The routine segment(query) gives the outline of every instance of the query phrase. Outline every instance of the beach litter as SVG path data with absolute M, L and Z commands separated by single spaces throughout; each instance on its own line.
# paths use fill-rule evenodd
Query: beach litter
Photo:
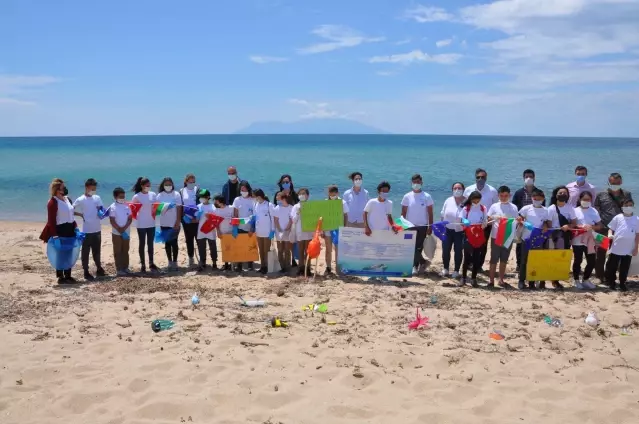
M 270 322 L 271 326 L 275 328 L 288 327 L 288 323 L 287 322 L 282 320 L 279 316 L 274 316 L 271 320 Z
M 592 327 L 595 327 L 599 325 L 599 320 L 596 315 L 595 312 L 589 312 L 588 315 L 585 320 L 585 323 Z
M 197 294 L 195 293 L 194 293 L 191 299 L 191 302 L 193 306 L 197 306 L 200 302 L 200 300 Z
M 494 340 L 504 340 L 505 336 L 503 334 L 500 330 L 493 330 L 489 335 L 490 338 Z
M 419 329 L 420 327 L 428 325 L 429 321 L 429 317 L 422 317 L 419 311 L 419 308 L 417 308 L 416 315 L 416 319 L 408 324 L 408 328 L 411 329 Z
M 262 307 L 266 306 L 266 300 L 256 299 L 258 300 L 245 300 L 242 296 L 238 296 L 242 302 L 242 306 L 251 307 Z
M 329 306 L 324 303 L 320 304 L 311 304 L 303 306 L 302 309 L 304 311 L 310 311 L 322 313 L 327 313 L 328 311 L 328 307 Z
M 544 317 L 544 321 L 547 325 L 558 328 L 563 327 L 563 322 L 559 319 L 550 317 L 548 315 Z
M 153 331 L 157 333 L 158 332 L 166 330 L 173 328 L 175 324 L 173 321 L 164 319 L 156 319 L 151 323 L 151 327 Z

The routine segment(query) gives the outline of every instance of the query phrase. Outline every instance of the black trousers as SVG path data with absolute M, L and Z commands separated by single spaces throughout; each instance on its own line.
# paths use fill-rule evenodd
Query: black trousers
M 178 242 L 179 230 L 175 232 L 174 238 L 170 240 L 165 242 L 165 250 L 167 257 L 168 262 L 177 262 L 178 252 L 179 248 L 178 247 Z M 163 230 L 168 230 L 174 227 L 159 227 Z
M 596 252 L 595 273 L 596 277 L 602 281 L 607 281 L 606 265 L 607 251 L 603 249 L 597 248 Z M 608 228 L 604 228 L 603 230 L 597 231 L 597 233 L 602 235 L 607 236 L 608 232 Z
M 515 247 L 516 253 L 516 258 L 517 268 L 520 268 L 521 264 L 521 260 L 522 246 L 523 243 L 517 243 Z
M 424 226 L 415 227 L 409 230 L 416 232 L 416 241 L 414 257 L 413 266 L 416 267 L 421 264 L 426 262 L 422 256 L 423 245 L 427 234 L 427 228 L 429 227 Z
M 83 269 L 88 272 L 89 268 L 89 256 L 92 252 L 93 259 L 97 269 L 101 269 L 101 235 L 100 231 L 95 233 L 87 233 L 82 245 L 81 256 L 81 260 Z
M 465 279 L 467 276 L 468 269 L 471 268 L 471 278 L 476 279 L 478 273 L 481 268 L 482 264 L 482 260 L 481 256 L 482 248 L 475 248 L 465 239 L 463 244 L 464 248 L 464 260 L 462 270 L 462 275 Z
M 583 275 L 583 280 L 589 280 L 595 267 L 596 259 L 596 253 L 588 254 L 588 246 L 573 246 L 574 257 L 573 260 L 573 279 L 578 282 L 581 271 L 581 266 L 584 256 L 586 260 L 586 264 Z
M 623 256 L 610 253 L 608 256 L 608 261 L 607 261 L 605 270 L 606 276 L 606 283 L 610 286 L 614 288 L 615 284 L 617 270 L 619 273 L 619 280 L 620 284 L 625 285 L 627 278 L 632 259 L 632 256 L 628 255 L 623 255 Z
M 206 257 L 207 243 L 209 249 L 211 260 L 213 265 L 215 265 L 217 261 L 217 255 L 216 240 L 213 240 L 204 238 L 202 239 L 197 239 L 198 253 L 199 255 L 200 265 L 206 265 Z
M 185 240 L 186 238 L 187 253 L 189 258 L 194 258 L 194 247 L 196 242 L 198 230 L 199 223 L 184 223 L 183 221 L 182 225 L 184 230 Z
M 148 253 L 149 265 L 154 265 L 154 247 L 155 227 L 151 227 L 149 228 L 137 228 L 137 232 L 139 239 L 139 252 L 140 262 L 142 266 L 145 266 L 145 244 L 146 242 Z
M 491 235 L 492 225 L 488 225 L 484 230 L 484 234 L 486 242 L 484 244 L 480 249 L 480 260 L 479 258 L 480 269 L 482 268 L 487 254 L 488 246 L 490 242 L 491 238 Z
M 58 237 L 75 237 L 75 227 L 73 223 L 63 223 L 65 224 L 56 225 L 56 231 Z M 60 278 L 67 277 L 71 277 L 71 269 L 67 269 L 65 270 L 56 270 L 56 277 Z

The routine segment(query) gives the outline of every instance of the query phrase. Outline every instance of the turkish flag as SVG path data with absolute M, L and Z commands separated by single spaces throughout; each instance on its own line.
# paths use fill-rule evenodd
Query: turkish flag
M 201 233 L 207 234 L 218 227 L 224 220 L 225 219 L 221 217 L 213 214 L 206 214 L 206 218 L 205 221 L 200 229 Z
M 476 225 L 465 226 L 465 234 L 468 241 L 473 248 L 481 248 L 486 242 L 485 235 L 481 224 L 474 224 Z
M 138 214 L 141 208 L 142 208 L 142 204 L 140 203 L 128 203 L 129 208 L 131 211 L 131 212 L 133 219 L 137 219 Z

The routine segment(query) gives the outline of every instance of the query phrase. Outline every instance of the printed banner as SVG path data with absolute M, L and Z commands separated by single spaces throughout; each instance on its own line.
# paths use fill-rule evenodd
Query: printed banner
M 572 250 L 533 250 L 529 251 L 526 272 L 526 280 L 531 281 L 565 281 L 569 280 L 570 267 L 572 258 Z
M 307 201 L 302 203 L 301 209 L 302 231 L 307 232 L 315 232 L 319 218 L 322 217 L 322 230 L 325 231 L 335 230 L 344 225 L 344 219 L 343 204 L 340 198 L 335 200 L 325 200 Z
M 222 262 L 238 263 L 239 262 L 254 262 L 259 260 L 259 257 L 257 243 L 257 239 L 256 235 L 250 236 L 247 234 L 238 234 L 237 238 L 232 237 L 230 234 L 224 234 L 221 240 L 222 244 Z
M 339 235 L 338 265 L 344 275 L 354 275 L 379 277 L 383 276 L 390 277 L 405 277 L 411 275 L 416 241 L 416 232 L 400 232 L 396 235 L 391 231 L 374 231 L 371 236 L 366 236 L 364 230 L 360 228 L 340 227 Z

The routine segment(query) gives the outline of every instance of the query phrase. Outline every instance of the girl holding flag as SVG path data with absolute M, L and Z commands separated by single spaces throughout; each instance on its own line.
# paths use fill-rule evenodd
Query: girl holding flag
M 191 267 L 195 265 L 194 257 L 195 247 L 195 241 L 198 237 L 198 220 L 195 215 L 197 211 L 197 207 L 200 202 L 198 194 L 199 188 L 196 184 L 196 178 L 194 174 L 188 173 L 184 179 L 184 187 L 179 192 L 183 206 L 183 211 L 182 224 L 186 241 L 188 260 L 188 266 Z
M 552 238 L 555 250 L 562 249 L 569 250 L 571 246 L 572 229 L 576 228 L 576 217 L 574 209 L 568 202 L 569 198 L 569 192 L 566 186 L 559 186 L 553 190 L 551 198 L 551 205 L 548 209 L 551 224 L 554 229 Z M 563 290 L 563 286 L 557 281 L 553 281 L 553 287 L 559 290 Z
M 463 194 L 465 189 L 464 183 L 457 182 L 452 185 L 452 196 L 445 201 L 442 208 L 440 216 L 442 221 L 447 221 L 445 239 L 442 244 L 442 251 L 443 269 L 439 276 L 446 277 L 449 275 L 449 269 L 451 258 L 451 251 L 454 246 L 454 271 L 450 275 L 453 280 L 459 278 L 459 272 L 462 265 L 463 255 L 463 245 L 464 237 L 463 228 L 459 222 L 460 218 L 459 216 L 464 202 L 464 198 Z
M 206 266 L 207 243 L 211 258 L 213 270 L 217 270 L 217 259 L 216 236 L 217 230 L 212 230 L 207 233 L 202 232 L 202 227 L 206 222 L 208 214 L 215 214 L 216 209 L 210 202 L 211 195 L 208 189 L 203 189 L 198 192 L 198 199 L 202 202 L 197 206 L 199 222 L 195 223 L 198 227 L 197 236 L 197 243 L 199 258 L 198 272 L 203 272 Z
M 596 261 L 596 251 L 595 242 L 592 231 L 599 231 L 602 227 L 600 215 L 592 206 L 592 194 L 588 191 L 583 191 L 579 196 L 579 202 L 580 206 L 575 209 L 577 227 L 582 229 L 582 233 L 573 238 L 572 243 L 574 255 L 573 262 L 573 278 L 575 283 L 575 287 L 580 290 L 591 290 L 597 287 L 589 280 L 595 267 Z M 586 264 L 582 278 L 580 281 L 581 265 L 585 256 Z
M 174 190 L 173 180 L 169 177 L 165 177 L 160 184 L 158 189 L 159 193 L 156 198 L 156 202 L 160 203 L 156 209 L 156 217 L 159 216 L 160 229 L 163 231 L 173 230 L 172 234 L 165 242 L 165 250 L 168 262 L 168 271 L 178 271 L 177 259 L 178 255 L 178 239 L 180 228 L 182 209 L 182 200 L 180 194 Z
M 472 287 L 478 287 L 477 280 L 477 275 L 481 268 L 482 264 L 481 252 L 485 243 L 484 229 L 487 225 L 487 220 L 488 216 L 486 207 L 481 203 L 482 194 L 476 190 L 471 192 L 468 198 L 463 205 L 460 215 L 462 223 L 465 227 L 464 248 L 464 261 L 462 271 L 462 278 L 457 284 L 458 288 L 466 285 L 469 266 L 472 267 L 471 274 L 471 283 Z
M 149 264 L 149 268 L 151 272 L 156 273 L 160 271 L 154 263 L 154 246 L 155 224 L 155 218 L 152 212 L 152 206 L 156 199 L 156 194 L 150 190 L 151 184 L 149 179 L 145 177 L 139 177 L 136 182 L 133 188 L 134 195 L 132 199 L 132 203 L 141 205 L 140 209 L 134 214 L 139 242 L 139 254 L 142 274 L 146 272 L 145 249 L 145 242 L 147 246 Z

